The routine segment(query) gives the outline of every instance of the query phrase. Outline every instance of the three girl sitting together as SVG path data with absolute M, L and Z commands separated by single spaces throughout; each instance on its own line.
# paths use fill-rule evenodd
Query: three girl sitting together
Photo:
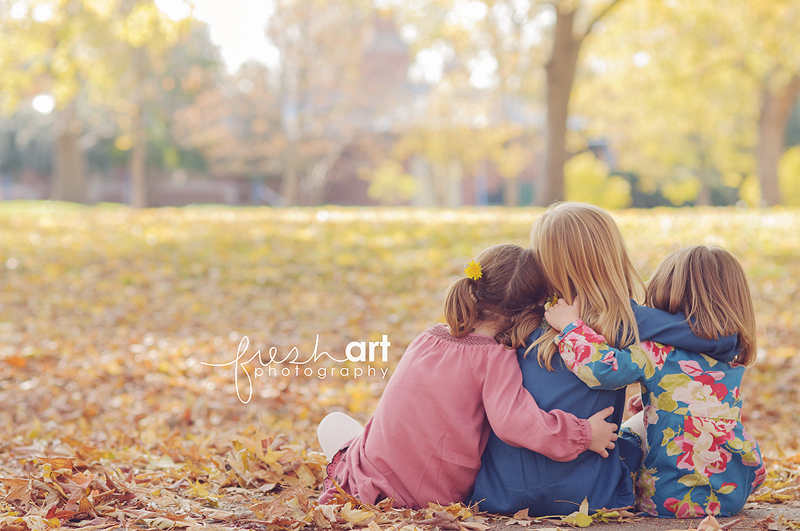
M 741 382 L 745 368 L 755 362 L 756 340 L 754 311 L 746 276 L 738 261 L 723 249 L 698 246 L 671 253 L 656 269 L 646 289 L 646 307 L 632 301 L 645 299 L 645 286 L 632 263 L 620 231 L 608 213 L 590 205 L 565 202 L 552 207 L 533 225 L 530 249 L 503 244 L 485 249 L 448 291 L 445 302 L 446 322 L 422 332 L 409 346 L 391 378 L 375 412 L 364 427 L 340 412 L 325 417 L 318 431 L 321 446 L 331 460 L 320 503 L 331 500 L 339 487 L 368 504 L 392 497 L 394 505 L 417 509 L 429 503 L 479 502 L 482 511 L 511 513 L 528 507 L 531 516 L 572 513 L 585 497 L 592 509 L 632 506 L 651 516 L 674 517 L 727 516 L 739 513 L 751 492 L 764 481 L 765 472 L 758 445 L 741 424 Z M 642 387 L 640 412 L 621 427 L 627 385 L 637 383 Z M 543 301 L 555 294 L 559 300 L 545 311 Z

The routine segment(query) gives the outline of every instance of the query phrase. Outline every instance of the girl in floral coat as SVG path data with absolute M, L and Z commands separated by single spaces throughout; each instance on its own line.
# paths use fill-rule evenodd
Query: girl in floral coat
M 643 450 L 644 457 L 635 479 L 637 508 L 652 516 L 685 518 L 712 515 L 731 516 L 741 511 L 750 493 L 764 481 L 765 471 L 758 445 L 741 422 L 742 399 L 740 389 L 745 368 L 753 364 L 756 352 L 755 317 L 746 275 L 737 260 L 723 249 L 695 246 L 672 253 L 658 267 L 648 285 L 647 305 L 672 313 L 682 313 L 698 336 L 713 339 L 736 333 L 739 345 L 730 352 L 711 356 L 646 341 L 626 349 L 615 349 L 580 319 L 580 301 L 576 298 L 572 306 L 561 300 L 546 312 L 547 322 L 562 333 L 554 340 L 565 363 L 581 380 L 592 388 L 616 389 L 638 381 L 643 385 L 643 434 L 624 428 L 620 439 L 634 438 Z

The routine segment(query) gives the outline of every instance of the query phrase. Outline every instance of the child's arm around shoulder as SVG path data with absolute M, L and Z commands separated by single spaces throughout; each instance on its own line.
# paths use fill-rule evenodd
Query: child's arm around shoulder
M 605 338 L 593 330 L 580 319 L 580 300 L 576 298 L 572 306 L 562 299 L 545 311 L 545 317 L 550 326 L 562 332 L 554 339 L 561 356 L 568 368 L 590 387 L 602 389 L 619 389 L 637 381 L 644 381 L 654 373 L 652 357 L 648 349 L 659 348 L 655 343 L 647 343 L 640 346 L 633 345 L 628 349 L 617 349 L 610 346 Z
M 560 410 L 544 411 L 540 408 L 533 397 L 523 386 L 522 373 L 514 350 L 496 350 L 486 357 L 485 377 L 482 382 L 482 398 L 487 417 L 492 428 L 500 439 L 513 446 L 527 448 L 557 461 L 570 461 L 587 449 L 595 452 L 604 457 L 608 456 L 606 449 L 614 449 L 617 425 L 603 421 L 613 412 L 613 407 L 604 409 L 586 420 L 578 418 L 574 415 Z
M 682 313 L 673 314 L 654 308 L 639 305 L 631 300 L 631 306 L 637 322 L 640 337 L 643 341 L 647 340 L 669 345 L 674 347 L 692 352 L 704 353 L 717 359 L 729 353 L 732 360 L 737 350 L 737 335 L 733 334 L 715 339 L 705 339 L 697 336 Z

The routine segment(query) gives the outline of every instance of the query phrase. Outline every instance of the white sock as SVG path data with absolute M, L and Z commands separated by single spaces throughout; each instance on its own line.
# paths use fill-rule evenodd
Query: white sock
M 328 461 L 331 461 L 334 456 L 342 447 L 347 442 L 362 433 L 364 429 L 355 419 L 341 412 L 335 412 L 327 415 L 320 423 L 317 430 L 318 441 Z
M 641 438 L 643 447 L 642 449 L 645 455 L 648 451 L 646 428 L 644 424 L 644 412 L 641 411 L 623 423 L 621 428 L 629 428 Z

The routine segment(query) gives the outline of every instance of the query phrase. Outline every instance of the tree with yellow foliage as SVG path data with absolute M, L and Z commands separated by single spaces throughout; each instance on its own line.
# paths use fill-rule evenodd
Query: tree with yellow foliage
M 753 191 L 756 180 L 766 205 L 781 203 L 777 173 L 778 163 L 785 149 L 787 121 L 800 91 L 800 60 L 794 45 L 800 12 L 793 1 L 764 2 L 760 0 L 695 2 L 679 0 L 667 4 L 656 0 L 633 0 L 630 9 L 620 10 L 594 38 L 586 63 L 591 67 L 578 88 L 576 110 L 592 117 L 592 128 L 612 137 L 620 152 L 620 166 L 638 173 L 646 189 L 658 189 L 678 205 L 688 201 L 710 205 L 712 191 L 740 189 L 740 196 L 755 204 Z
M 3 112 L 12 113 L 21 101 L 43 92 L 53 94 L 59 118 L 53 190 L 53 199 L 85 201 L 85 179 L 82 149 L 78 143 L 85 129 L 80 115 L 82 107 L 101 107 L 111 110 L 121 134 L 117 140 L 117 148 L 130 151 L 129 166 L 132 187 L 131 204 L 139 208 L 147 205 L 146 152 L 148 108 L 163 88 L 169 88 L 166 72 L 171 50 L 187 39 L 196 23 L 189 17 L 179 21 L 172 21 L 158 9 L 152 0 L 60 0 L 49 2 L 34 0 L 14 4 L 15 8 L 1 10 L 0 56 L 3 66 L 0 72 L 1 104 Z

